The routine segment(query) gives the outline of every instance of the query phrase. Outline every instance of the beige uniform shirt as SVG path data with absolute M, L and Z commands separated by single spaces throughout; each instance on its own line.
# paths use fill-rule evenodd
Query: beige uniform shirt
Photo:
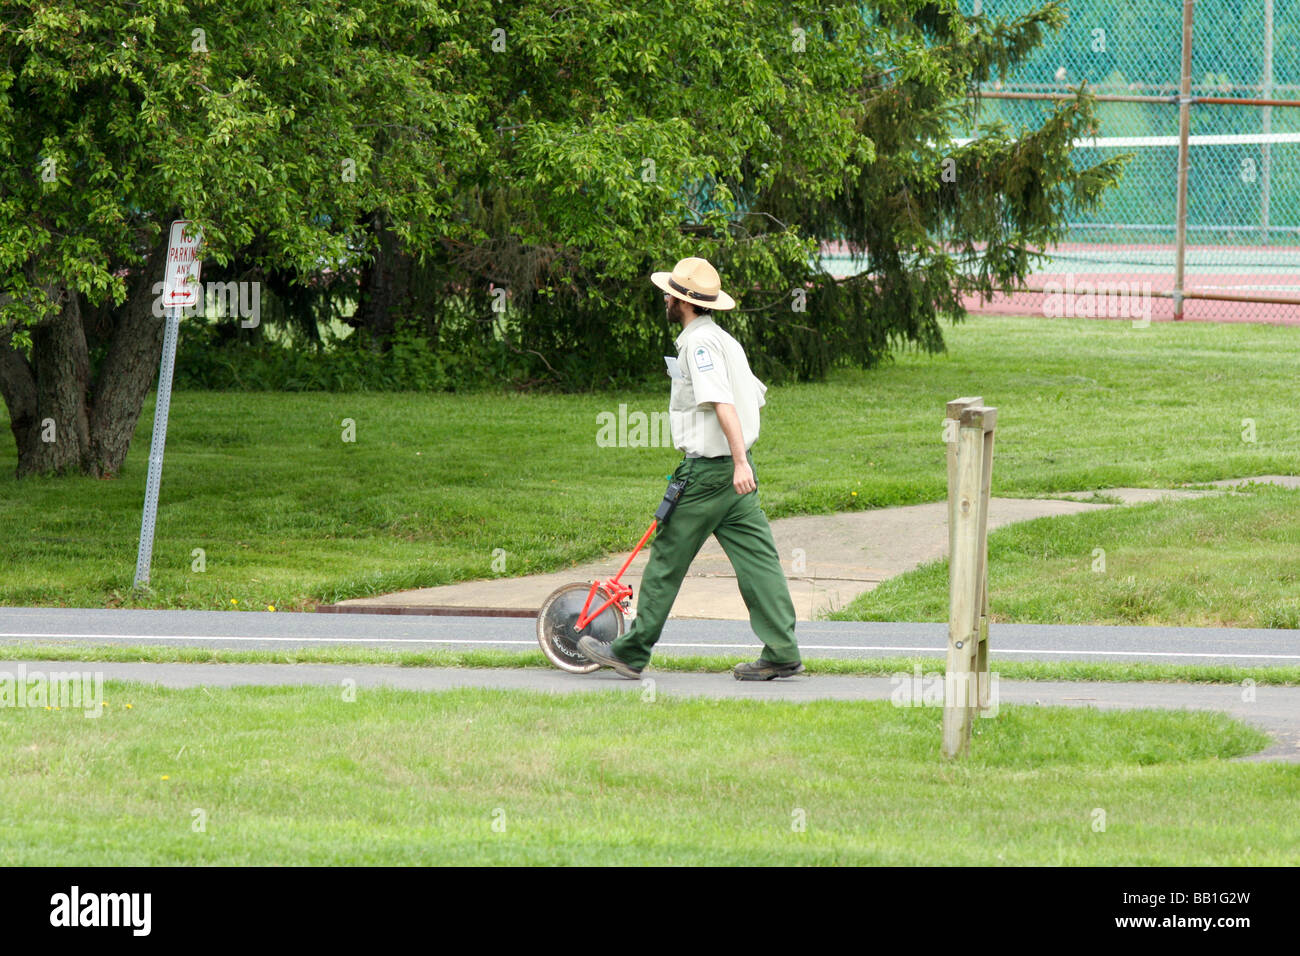
M 719 457 L 731 455 L 731 450 L 712 404 L 718 402 L 733 404 L 736 409 L 746 450 L 758 439 L 760 424 L 759 410 L 765 403 L 766 386 L 752 374 L 744 352 L 739 343 L 708 316 L 699 316 L 688 323 L 676 339 L 678 375 L 673 379 L 670 401 L 669 418 L 674 445 L 687 456 Z

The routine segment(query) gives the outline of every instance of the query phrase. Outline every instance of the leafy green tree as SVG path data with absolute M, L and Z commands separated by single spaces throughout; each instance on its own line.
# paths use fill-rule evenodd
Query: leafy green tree
M 379 209 L 392 218 L 401 238 L 415 241 L 414 224 L 445 221 L 458 166 L 481 148 L 469 115 L 473 93 L 453 82 L 445 61 L 422 54 L 421 35 L 455 25 L 453 6 L 420 0 L 176 2 L 172 0 L 6 0 L 0 7 L 0 382 L 18 451 L 18 474 L 72 470 L 111 476 L 121 468 L 160 354 L 163 323 L 154 309 L 170 220 L 192 218 L 202 226 L 207 260 L 227 264 L 238 249 L 249 267 L 310 276 L 367 255 L 354 224 Z
M 1070 159 L 1070 141 L 1090 130 L 1093 102 L 1087 98 L 1040 113 L 1036 126 L 1015 130 L 993 123 L 965 147 L 953 146 L 954 133 L 973 122 L 969 98 L 984 80 L 1015 68 L 1066 16 L 1055 2 L 1011 20 L 962 16 L 955 2 L 733 2 L 674 0 L 632 10 L 615 1 L 478 3 L 460 7 L 462 34 L 478 44 L 462 64 L 464 80 L 479 93 L 485 162 L 463 181 L 457 211 L 470 230 L 425 248 L 385 247 L 386 270 L 402 288 L 384 290 L 381 309 L 361 308 L 357 322 L 376 328 L 394 302 L 449 354 L 497 356 L 517 383 L 582 388 L 636 378 L 657 367 L 673 336 L 647 275 L 691 254 L 714 261 L 741 306 L 722 320 L 747 346 L 760 376 L 818 378 L 836 361 L 871 366 L 901 342 L 942 349 L 940 318 L 962 316 L 961 293 L 1020 283 L 1032 263 L 1028 250 L 1056 238 L 1070 209 L 1091 207 L 1119 173 L 1117 159 L 1077 171 Z M 819 239 L 842 239 L 866 259 L 863 274 L 838 282 L 819 268 Z
M 725 318 L 765 378 L 818 377 L 837 361 L 871 365 L 901 342 L 941 349 L 940 318 L 961 316 L 960 292 L 1016 283 L 1028 272 L 1029 249 L 1056 237 L 1070 207 L 1092 204 L 1118 173 L 1116 162 L 1076 171 L 1068 144 L 1090 126 L 1091 102 L 1067 103 L 1028 129 L 991 128 L 962 148 L 951 142 L 977 83 L 1020 62 L 1065 15 L 1054 2 L 1011 21 L 961 16 L 955 1 L 879 0 L 869 3 L 664 0 L 654 5 L 477 0 L 275 4 L 267 0 L 191 3 L 8 0 L 0 27 L 0 277 L 0 382 L 19 452 L 19 474 L 66 469 L 113 475 L 121 466 L 159 355 L 162 325 L 152 309 L 168 220 L 185 216 L 203 226 L 209 259 L 280 279 L 348 272 L 361 292 L 357 321 L 383 337 L 413 322 L 435 349 L 492 377 L 575 388 L 645 376 L 674 336 L 646 276 L 689 254 L 711 258 L 742 307 Z M 863 274 L 837 282 L 819 268 L 819 239 L 840 238 L 867 258 Z

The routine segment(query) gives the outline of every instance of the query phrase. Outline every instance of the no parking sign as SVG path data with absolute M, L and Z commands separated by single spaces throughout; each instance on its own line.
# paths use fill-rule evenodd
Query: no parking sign
M 201 261 L 197 254 L 202 239 L 201 232 L 190 221 L 178 220 L 171 224 L 166 264 L 163 303 L 167 308 L 188 308 L 198 305 L 200 298 L 199 280 Z
M 202 290 L 199 285 L 201 232 L 190 221 L 178 220 L 171 224 L 164 280 L 164 304 L 167 309 L 163 346 L 158 383 L 155 414 L 134 586 L 138 588 L 148 584 L 149 579 L 163 457 L 181 309 L 199 305 Z

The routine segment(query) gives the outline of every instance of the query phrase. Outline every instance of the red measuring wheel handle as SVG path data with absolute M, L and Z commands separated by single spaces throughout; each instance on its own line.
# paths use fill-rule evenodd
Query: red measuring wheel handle
M 632 561 L 652 535 L 658 524 L 658 518 L 652 520 L 648 529 L 615 575 L 604 582 L 593 582 L 585 604 L 574 625 L 576 631 L 580 632 L 593 620 L 599 617 L 601 613 L 617 601 L 625 609 L 632 596 L 633 589 L 619 580 Z M 589 610 L 598 590 L 603 586 L 610 596 L 594 611 Z

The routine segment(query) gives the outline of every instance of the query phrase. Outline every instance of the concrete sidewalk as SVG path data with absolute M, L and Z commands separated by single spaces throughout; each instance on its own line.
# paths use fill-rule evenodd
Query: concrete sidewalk
M 589 675 L 573 675 L 550 669 L 464 668 L 416 668 L 363 665 L 207 664 L 31 661 L 5 661 L 3 670 L 14 671 L 25 664 L 27 671 L 92 671 L 111 681 L 134 681 L 178 688 L 202 686 L 285 685 L 341 686 L 344 680 L 355 681 L 355 686 L 434 691 L 468 687 L 560 693 L 589 692 L 645 693 L 652 686 L 656 695 L 761 700 L 887 700 L 914 677 L 910 674 L 899 678 L 811 675 L 770 682 L 737 682 L 729 673 L 713 674 L 663 672 L 648 668 L 641 681 L 624 680 L 606 669 Z M 1300 687 L 1258 686 L 1158 683 L 997 681 L 996 703 L 1053 706 L 1090 706 L 1102 709 L 1199 709 L 1221 711 L 1260 728 L 1274 737 L 1272 746 L 1240 760 L 1300 763 Z
M 840 608 L 886 579 L 947 555 L 948 536 L 945 501 L 927 504 L 773 520 L 771 524 L 778 553 L 784 562 L 798 621 L 811 621 Z M 626 558 L 626 551 L 554 573 L 473 581 L 340 602 L 332 608 L 340 611 L 430 607 L 515 609 L 534 613 L 549 594 L 564 584 L 610 578 Z M 737 587 L 733 569 L 715 538 L 710 538 L 691 566 L 671 613 L 672 618 L 748 620 L 748 613 Z M 1056 499 L 991 498 L 988 529 L 1047 516 L 1067 515 L 1107 508 L 1113 505 L 1059 499 L 1106 494 L 1128 505 L 1168 498 L 1183 499 L 1218 493 L 1206 490 L 1117 488 L 1098 492 L 1073 492 Z M 1300 476 L 1265 476 L 1211 483 L 1223 488 L 1252 481 L 1300 488 Z M 621 578 L 639 595 L 641 576 L 650 554 L 647 546 Z
M 946 504 L 938 503 L 818 516 L 801 516 L 771 521 L 777 552 L 783 559 L 798 620 L 813 620 L 821 612 L 838 609 L 886 579 L 947 554 Z M 550 593 L 565 584 L 612 577 L 627 557 L 624 552 L 553 573 L 467 582 L 339 602 L 338 608 L 410 605 L 509 608 L 536 611 Z M 674 605 L 671 618 L 749 620 L 732 568 L 716 539 L 710 538 L 693 562 Z M 989 529 L 1046 515 L 1073 514 L 1112 506 L 1069 501 L 994 498 L 990 502 Z M 621 579 L 639 595 L 641 577 L 649 558 L 650 546 L 643 548 Z

